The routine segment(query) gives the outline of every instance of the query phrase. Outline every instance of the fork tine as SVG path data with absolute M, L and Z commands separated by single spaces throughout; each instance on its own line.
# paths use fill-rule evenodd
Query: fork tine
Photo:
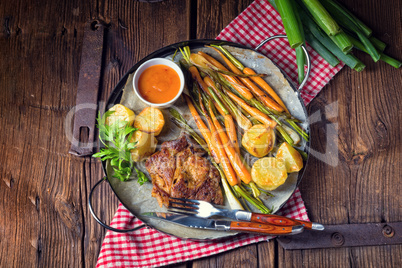
M 197 210 L 199 208 L 198 205 L 190 204 L 179 202 L 174 202 L 170 201 L 169 203 L 169 207 L 172 204 L 178 205 L 186 207 L 188 207 L 188 209 Z M 177 207 L 180 208 L 182 207 Z M 174 207 L 176 207 L 175 205 Z
M 198 210 L 190 208 L 179 207 L 169 206 L 168 209 L 173 209 L 177 211 L 175 212 L 182 211 L 190 212 L 194 213 L 198 213 Z
M 181 198 L 169 197 L 169 199 L 178 200 L 178 201 L 187 202 L 191 202 L 196 204 L 200 204 L 200 200 L 189 199 Z
M 168 208 L 169 213 L 170 212 L 173 212 L 187 215 L 192 216 L 197 215 L 197 212 L 196 211 L 192 211 L 192 213 L 182 209 L 172 208 Z

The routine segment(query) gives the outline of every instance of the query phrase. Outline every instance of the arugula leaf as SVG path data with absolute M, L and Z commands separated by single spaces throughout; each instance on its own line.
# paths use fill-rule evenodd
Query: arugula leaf
M 145 184 L 144 183 L 149 181 L 149 179 L 143 172 L 139 170 L 135 167 L 134 168 L 137 174 L 138 182 L 141 185 Z
M 145 174 L 137 169 L 134 162 L 131 158 L 131 150 L 136 148 L 137 142 L 130 142 L 132 135 L 138 129 L 129 125 L 127 121 L 119 120 L 110 125 L 106 125 L 106 119 L 114 113 L 114 111 L 107 111 L 103 116 L 99 113 L 97 120 L 97 126 L 99 130 L 99 139 L 105 147 L 101 149 L 98 153 L 93 154 L 93 157 L 99 158 L 103 161 L 110 160 L 110 164 L 114 171 L 113 177 L 117 178 L 122 181 L 127 181 L 130 177 L 134 168 L 137 174 L 139 184 L 141 185 L 149 180 Z

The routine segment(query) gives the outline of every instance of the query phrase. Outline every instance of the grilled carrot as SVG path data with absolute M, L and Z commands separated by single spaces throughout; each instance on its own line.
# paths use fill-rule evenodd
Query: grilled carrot
M 237 185 L 239 183 L 237 178 L 236 175 L 235 171 L 234 171 L 229 159 L 228 158 L 224 150 L 222 149 L 220 150 L 218 150 L 222 153 L 221 158 L 221 162 L 220 164 L 221 168 L 222 168 L 227 180 L 231 186 Z M 218 135 L 216 139 L 220 139 Z
M 238 180 L 237 179 L 236 174 L 229 160 L 222 144 L 222 142 L 213 122 L 209 116 L 201 99 L 200 97 L 200 104 L 201 110 L 202 110 L 210 128 L 211 137 L 211 141 L 213 145 L 217 152 L 220 162 L 220 163 L 228 181 L 231 186 L 238 184 Z
M 273 128 L 275 127 L 277 123 L 273 120 L 257 109 L 248 105 L 247 103 L 237 96 L 231 92 L 227 91 L 226 90 L 226 94 L 234 101 L 238 104 L 253 117 L 265 125 L 270 127 Z
M 243 85 L 242 85 L 240 81 L 236 79 L 237 78 L 226 74 L 221 74 L 242 96 L 248 100 L 252 99 L 253 97 L 252 93 Z M 227 71 L 229 70 L 218 61 L 211 56 L 207 54 L 200 51 L 198 54 L 203 56 L 204 57 L 212 64 L 216 67 L 222 70 Z
M 266 95 L 266 93 L 265 93 L 248 78 L 240 78 L 240 79 L 246 87 L 250 89 L 254 94 L 254 95 L 258 97 L 261 102 L 270 108 L 280 112 L 284 111 L 284 108 L 276 102 Z
M 200 75 L 200 74 L 196 66 L 192 66 L 188 68 L 188 69 L 191 74 L 192 78 L 198 83 L 203 90 L 205 90 L 207 87 Z
M 222 74 L 223 77 L 230 83 L 232 87 L 236 89 L 242 96 L 248 100 L 250 100 L 254 97 L 250 91 L 249 92 L 248 88 L 243 85 L 242 84 L 241 82 L 234 77 L 228 75 Z
M 286 107 L 283 102 L 273 89 L 271 88 L 265 80 L 260 77 L 251 77 L 252 80 L 256 83 L 270 95 L 287 113 L 289 113 L 288 109 Z M 251 69 L 247 67 L 246 66 L 243 70 L 243 73 L 252 75 L 255 74 L 254 70 Z
M 218 49 L 214 47 L 209 47 L 215 50 L 222 58 L 232 72 L 236 74 L 242 74 L 242 73 L 228 58 Z
M 230 115 L 225 115 L 224 117 L 224 121 L 227 134 L 237 154 L 240 155 L 240 150 L 239 146 L 238 141 L 235 124 L 232 116 Z
M 242 114 L 242 112 L 235 107 L 233 103 L 229 103 L 228 101 L 232 101 L 230 99 L 224 96 L 222 96 L 222 101 L 227 109 L 239 126 L 241 128 L 246 131 L 247 130 L 252 126 L 252 124 L 248 118 Z M 212 79 L 208 76 L 204 77 L 204 81 L 207 85 L 213 89 L 216 94 L 217 96 L 219 92 L 220 97 L 221 92 L 217 89 Z M 221 114 L 220 112 L 221 116 L 225 116 Z M 215 100 L 214 96 L 213 97 Z
M 284 109 L 273 100 L 270 98 L 249 79 L 250 78 L 239 77 L 240 81 L 255 95 L 267 106 L 281 113 Z M 242 71 L 237 68 L 220 50 L 214 47 L 210 47 L 213 49 L 218 53 L 227 65 L 232 72 L 236 74 L 242 74 Z
M 202 90 L 208 94 L 209 95 L 208 87 L 205 83 L 203 79 L 202 79 L 200 74 L 196 66 L 192 66 L 189 68 L 188 69 L 193 79 L 198 83 Z M 220 113 L 223 117 L 224 113 L 216 104 L 215 106 L 219 113 Z
M 212 64 L 216 67 L 223 70 L 228 71 L 228 69 L 217 60 L 211 56 L 201 51 L 200 51 L 197 53 L 205 58 Z
M 228 112 L 230 111 L 224 107 L 222 107 L 222 110 L 226 110 L 226 114 L 224 116 L 224 122 L 226 129 L 226 131 L 230 141 L 231 141 L 233 146 L 238 154 L 240 155 L 240 150 L 239 148 L 237 136 L 236 129 L 232 115 Z M 223 106 L 223 104 L 219 99 L 217 95 L 213 90 L 212 87 L 209 87 L 210 92 L 213 99 L 219 106 Z M 212 127 L 210 127 L 212 133 L 214 133 L 212 129 Z M 204 113 L 207 114 L 206 110 Z
M 243 182 L 247 184 L 251 182 L 251 176 L 249 172 L 245 166 L 242 162 L 240 157 L 236 152 L 225 131 L 222 126 L 221 126 L 212 109 L 210 105 L 209 109 L 210 115 L 221 140 L 222 144 L 227 155 L 233 168 L 238 176 Z
M 203 121 L 202 120 L 192 102 L 190 98 L 190 97 L 185 94 L 184 95 L 184 96 L 190 111 L 194 119 L 197 126 L 205 140 L 210 151 L 214 159 L 217 163 L 220 163 L 219 154 L 217 153 L 217 149 L 212 142 L 212 135 L 210 131 Z

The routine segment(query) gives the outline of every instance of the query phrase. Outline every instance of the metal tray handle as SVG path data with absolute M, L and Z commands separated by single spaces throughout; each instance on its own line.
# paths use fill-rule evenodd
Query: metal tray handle
M 143 224 L 134 228 L 130 229 L 117 229 L 110 226 L 104 223 L 98 218 L 93 209 L 92 204 L 92 195 L 94 191 L 102 182 L 107 180 L 107 177 L 104 177 L 93 186 L 90 192 L 88 200 L 89 208 L 90 211 L 94 219 L 103 227 L 109 230 L 120 233 L 126 233 L 135 231 L 143 228 L 148 226 L 145 224 Z
M 309 77 L 311 69 L 311 61 L 310 56 L 307 50 L 304 45 L 302 45 L 303 52 L 304 52 L 306 57 L 307 69 L 304 80 L 303 80 L 301 84 L 299 85 L 298 89 L 299 93 L 301 90 L 305 85 Z M 258 50 L 264 45 L 268 42 L 275 39 L 280 38 L 286 38 L 287 40 L 287 36 L 285 35 L 276 35 L 271 37 L 270 37 L 261 42 L 255 49 Z

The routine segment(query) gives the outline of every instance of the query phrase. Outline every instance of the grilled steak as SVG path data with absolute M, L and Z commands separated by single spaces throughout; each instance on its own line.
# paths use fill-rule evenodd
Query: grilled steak
M 193 140 L 187 135 L 183 133 L 178 139 L 162 143 L 161 147 L 161 151 L 154 153 L 146 162 L 146 168 L 151 177 L 153 185 L 152 196 L 156 198 L 160 206 L 164 205 L 169 206 L 169 197 L 186 198 L 208 201 L 217 204 L 223 204 L 223 197 L 220 185 L 220 178 L 218 170 L 203 156 L 204 152 L 197 148 Z

